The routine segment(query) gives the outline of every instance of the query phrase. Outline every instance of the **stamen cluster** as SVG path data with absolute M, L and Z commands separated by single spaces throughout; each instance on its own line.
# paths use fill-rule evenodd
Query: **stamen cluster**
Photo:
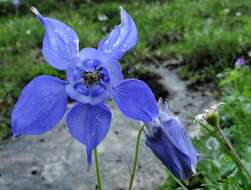
M 103 80 L 104 76 L 103 71 L 102 73 L 102 69 L 101 67 L 93 71 L 84 71 L 82 75 L 82 77 L 84 81 L 84 82 L 88 87 L 94 85 L 92 84 L 101 85 L 101 81 Z

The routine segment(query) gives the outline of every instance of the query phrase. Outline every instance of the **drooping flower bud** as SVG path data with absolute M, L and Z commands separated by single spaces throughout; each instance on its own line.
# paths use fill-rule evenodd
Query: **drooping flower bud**
M 170 171 L 178 178 L 184 180 L 189 178 L 195 173 L 197 163 L 199 156 L 198 152 L 196 150 L 193 146 L 192 142 L 190 138 L 182 124 L 177 117 L 171 116 L 167 104 L 161 99 L 159 102 L 160 113 L 159 114 L 159 121 L 154 123 L 150 127 L 148 124 L 145 132 L 146 138 L 146 144 L 151 150 Z

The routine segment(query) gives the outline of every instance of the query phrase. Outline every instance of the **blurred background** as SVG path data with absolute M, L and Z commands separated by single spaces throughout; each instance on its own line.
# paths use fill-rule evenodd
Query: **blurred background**
M 154 91 L 156 98 L 165 97 L 172 99 L 172 85 L 180 85 L 186 89 L 177 94 L 185 104 L 177 107 L 176 114 L 182 113 L 186 124 L 191 125 L 195 115 L 189 114 L 189 110 L 195 108 L 195 114 L 201 112 L 203 101 L 211 102 L 226 102 L 221 109 L 221 117 L 222 127 L 226 135 L 230 138 L 246 166 L 251 170 L 251 135 L 250 131 L 251 115 L 251 72 L 250 68 L 251 52 L 251 0 L 245 0 L 139 0 L 117 1 L 109 0 L 105 1 L 99 0 L 64 0 L 60 1 L 46 0 L 0 0 L 0 145 L 0 166 L 2 161 L 1 152 L 5 151 L 11 135 L 10 126 L 10 113 L 23 87 L 36 76 L 43 74 L 53 75 L 65 79 L 65 74 L 50 67 L 43 58 L 41 52 L 41 46 L 44 30 L 38 20 L 30 11 L 30 6 L 35 6 L 44 15 L 58 19 L 71 26 L 78 34 L 80 41 L 80 48 L 89 47 L 97 47 L 98 42 L 116 25 L 120 23 L 119 6 L 123 6 L 134 19 L 139 33 L 139 40 L 135 49 L 131 52 L 121 61 L 125 77 L 135 77 L 146 81 Z M 217 140 L 202 131 L 196 131 L 193 140 L 196 146 L 203 156 L 197 170 L 198 174 L 184 184 L 189 189 L 247 189 L 246 182 L 242 180 L 236 167 L 229 156 L 222 152 Z M 166 173 L 160 184 L 144 189 L 156 189 L 160 190 L 177 189 L 183 189 Z M 39 189 L 39 181 L 37 181 L 38 187 L 29 189 Z M 0 190 L 1 188 L 1 169 L 0 171 Z M 240 59 L 245 63 L 239 64 Z

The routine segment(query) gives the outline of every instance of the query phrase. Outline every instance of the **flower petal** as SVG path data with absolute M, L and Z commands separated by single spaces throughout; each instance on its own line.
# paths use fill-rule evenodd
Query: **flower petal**
M 129 80 L 124 80 L 119 86 L 114 89 L 113 93 L 114 99 L 117 105 L 124 115 L 125 115 L 130 118 L 143 121 L 146 122 L 150 122 L 154 120 L 158 115 L 158 108 L 157 103 L 153 94 L 150 88 L 142 81 L 135 79 L 127 79 Z
M 70 132 L 73 137 L 86 146 L 88 164 L 90 165 L 92 161 L 92 150 L 96 148 L 98 144 L 100 144 L 107 134 L 109 130 L 111 121 L 111 113 L 108 107 L 104 105 L 98 105 L 94 106 L 87 104 L 81 104 L 79 103 L 74 106 L 70 111 L 67 116 L 67 124 Z
M 98 48 L 101 52 L 102 51 L 108 55 L 113 59 L 115 60 L 119 60 L 125 53 L 134 47 L 137 41 L 138 37 L 136 26 L 133 20 L 123 8 L 122 7 L 120 12 L 121 18 L 121 24 L 117 26 L 111 31 L 106 40 L 101 40 Z
M 152 151 L 162 162 L 177 178 L 184 180 L 190 178 L 195 172 L 196 167 L 199 155 L 193 146 L 190 138 L 187 134 L 186 131 L 178 120 L 174 117 L 170 117 L 166 122 L 162 123 L 162 127 L 154 127 L 154 135 L 146 135 L 146 144 Z
M 57 20 L 52 18 L 44 17 L 33 7 L 32 10 L 37 16 L 46 30 L 44 38 L 43 43 L 42 51 L 43 55 L 50 65 L 55 68 L 61 70 L 65 70 L 68 66 L 70 63 L 75 62 L 77 58 L 78 60 L 79 46 L 79 40 L 77 35 L 72 28 L 61 22 Z
M 108 58 L 103 52 L 96 50 L 98 49 L 92 48 L 83 48 L 80 52 L 79 54 L 81 62 L 82 61 L 89 59 L 95 59 L 101 62 L 101 63 L 106 62 L 108 62 Z
M 191 157 L 191 165 L 195 167 L 196 166 L 198 153 L 193 146 L 192 142 L 190 138 L 182 124 L 178 118 L 174 117 L 169 117 L 167 120 L 162 122 L 163 124 L 163 128 L 168 135 L 169 135 L 170 139 L 174 145 L 175 145 L 178 150 Z
M 55 77 L 45 75 L 37 77 L 30 82 L 23 90 L 16 104 L 12 113 L 11 121 L 12 129 L 14 136 L 17 136 L 22 134 L 31 135 L 35 135 L 43 133 L 49 130 L 56 125 L 58 121 L 62 118 L 65 112 L 67 104 L 67 95 L 65 91 L 65 82 Z
M 106 89 L 105 92 L 98 96 L 94 97 L 87 95 L 86 95 L 75 90 L 72 85 L 68 84 L 66 87 L 66 91 L 68 96 L 74 100 L 80 103 L 86 104 L 88 103 L 92 105 L 95 105 L 100 104 L 106 101 L 110 97 L 112 93 L 110 88 Z
M 107 69 L 110 80 L 110 85 L 111 87 L 115 87 L 119 85 L 122 82 L 123 78 L 122 68 L 120 64 L 119 63 L 115 61 L 111 61 L 111 62 L 102 63 L 103 67 Z

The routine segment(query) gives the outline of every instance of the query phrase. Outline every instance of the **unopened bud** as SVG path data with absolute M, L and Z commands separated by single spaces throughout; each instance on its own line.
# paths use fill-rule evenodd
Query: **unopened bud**
M 199 124 L 200 125 L 205 126 L 211 130 L 211 127 L 215 127 L 219 126 L 219 114 L 218 110 L 219 106 L 223 104 L 224 103 L 219 103 L 221 104 L 213 105 L 210 109 L 206 110 L 205 110 L 203 114 L 200 114 L 195 117 L 195 123 Z

